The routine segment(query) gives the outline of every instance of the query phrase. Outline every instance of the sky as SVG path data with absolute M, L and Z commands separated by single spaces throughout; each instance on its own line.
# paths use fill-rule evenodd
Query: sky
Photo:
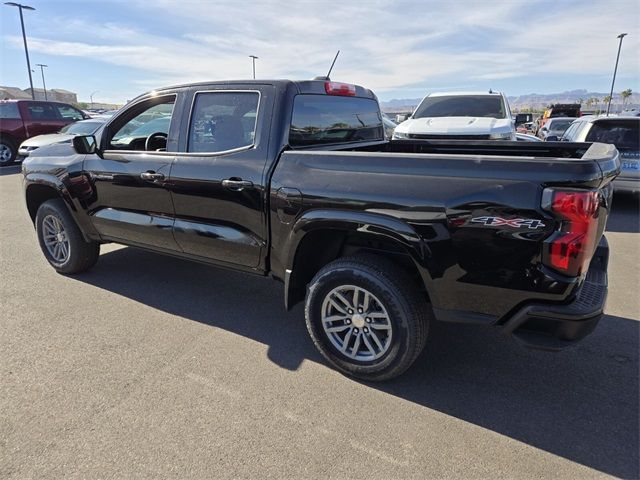
M 625 32 L 615 91 L 629 88 L 640 94 L 640 0 L 469 1 L 413 1 L 365 0 L 264 1 L 242 0 L 209 1 L 173 0 L 20 0 L 37 10 L 24 12 L 31 63 L 47 64 L 45 71 L 47 88 L 63 88 L 77 93 L 79 101 L 88 101 L 91 94 L 96 102 L 122 103 L 148 90 L 172 84 L 211 80 L 252 78 L 250 55 L 257 55 L 256 78 L 309 79 L 326 73 L 338 48 L 341 52 L 331 76 L 333 80 L 359 84 L 374 90 L 381 100 L 421 97 L 431 91 L 495 89 L 511 95 L 560 92 L 577 89 L 601 92 L 609 92 L 618 44 L 617 34 Z M 28 88 L 28 78 L 17 8 L 0 5 L 0 85 Z M 39 68 L 33 76 L 34 87 L 43 87 Z

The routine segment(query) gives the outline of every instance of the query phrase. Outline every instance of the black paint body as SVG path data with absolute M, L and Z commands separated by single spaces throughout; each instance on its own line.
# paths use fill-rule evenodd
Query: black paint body
M 554 272 L 540 263 L 543 241 L 559 228 L 559 221 L 541 208 L 543 188 L 551 187 L 600 189 L 599 234 L 603 232 L 611 199 L 610 181 L 620 172 L 617 151 L 611 146 L 592 144 L 465 141 L 383 141 L 294 149 L 287 145 L 294 96 L 301 93 L 325 94 L 323 82 L 244 81 L 187 85 L 153 93 L 177 95 L 166 152 L 118 152 L 106 150 L 104 130 L 97 137 L 102 150 L 90 155 L 77 155 L 67 144 L 38 149 L 23 165 L 27 199 L 32 219 L 46 188 L 63 196 L 87 239 L 105 242 L 113 241 L 263 275 L 269 274 L 284 281 L 287 307 L 302 297 L 309 273 L 324 259 L 358 248 L 383 251 L 412 262 L 439 319 L 503 324 L 517 309 L 534 302 L 565 304 L 574 297 L 585 278 L 569 278 Z M 219 155 L 186 153 L 186 142 L 194 93 L 222 89 L 261 92 L 255 143 L 250 149 Z M 485 216 L 540 220 L 544 227 L 534 229 L 477 224 L 470 219 Z M 240 179 L 251 182 L 252 187 L 234 191 L 221 185 L 223 179 Z M 163 173 L 163 180 L 143 180 L 141 172 Z M 376 99 L 372 92 L 357 86 L 357 96 Z M 133 101 L 132 105 L 150 99 L 148 94 Z

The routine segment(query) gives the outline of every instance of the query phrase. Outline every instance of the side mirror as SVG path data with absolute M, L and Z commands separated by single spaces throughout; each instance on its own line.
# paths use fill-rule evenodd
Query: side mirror
M 74 149 L 78 154 L 92 154 L 97 152 L 97 141 L 94 135 L 79 135 L 74 137 L 72 141 Z
M 545 141 L 550 141 L 548 142 L 555 141 L 559 141 L 559 140 L 558 136 L 554 135 L 550 135 L 545 138 Z

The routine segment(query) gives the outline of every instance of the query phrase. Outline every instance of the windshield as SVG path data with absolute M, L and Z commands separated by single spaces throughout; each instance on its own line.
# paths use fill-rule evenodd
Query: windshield
M 573 119 L 561 120 L 554 120 L 550 125 L 550 130 L 555 131 L 559 131 L 563 132 L 572 124 L 575 119 L 571 118 Z
M 498 95 L 453 95 L 451 96 L 431 96 L 424 99 L 414 113 L 413 118 L 438 117 L 475 117 L 506 118 L 505 106 L 502 97 Z
M 64 133 L 78 135 L 87 135 L 92 134 L 104 123 L 100 122 L 95 122 L 90 121 L 86 122 L 79 122 L 67 125 L 60 130 L 60 133 Z

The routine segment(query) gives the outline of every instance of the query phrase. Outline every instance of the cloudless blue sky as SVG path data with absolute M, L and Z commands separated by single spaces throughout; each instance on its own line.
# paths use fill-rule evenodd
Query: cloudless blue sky
M 615 91 L 631 88 L 640 94 L 640 8 L 637 0 L 597 2 L 573 1 L 509 1 L 498 3 L 466 1 L 354 1 L 328 2 L 306 1 L 250 1 L 102 0 L 22 0 L 37 10 L 24 12 L 32 64 L 41 63 L 50 65 L 45 71 L 48 88 L 62 88 L 77 92 L 80 100 L 87 101 L 94 90 L 94 100 L 121 103 L 145 91 L 168 84 L 215 79 L 250 78 L 251 70 L 250 54 L 258 55 L 257 78 L 308 78 L 326 73 L 336 49 L 342 50 L 331 78 L 371 87 L 382 100 L 420 97 L 433 90 L 473 90 L 493 88 L 514 95 L 533 93 L 551 93 L 583 88 L 591 91 L 608 92 L 618 44 L 617 33 L 626 32 Z M 17 9 L 0 4 L 1 67 L 0 85 L 29 87 Z M 36 69 L 33 86 L 42 87 L 40 72 Z

